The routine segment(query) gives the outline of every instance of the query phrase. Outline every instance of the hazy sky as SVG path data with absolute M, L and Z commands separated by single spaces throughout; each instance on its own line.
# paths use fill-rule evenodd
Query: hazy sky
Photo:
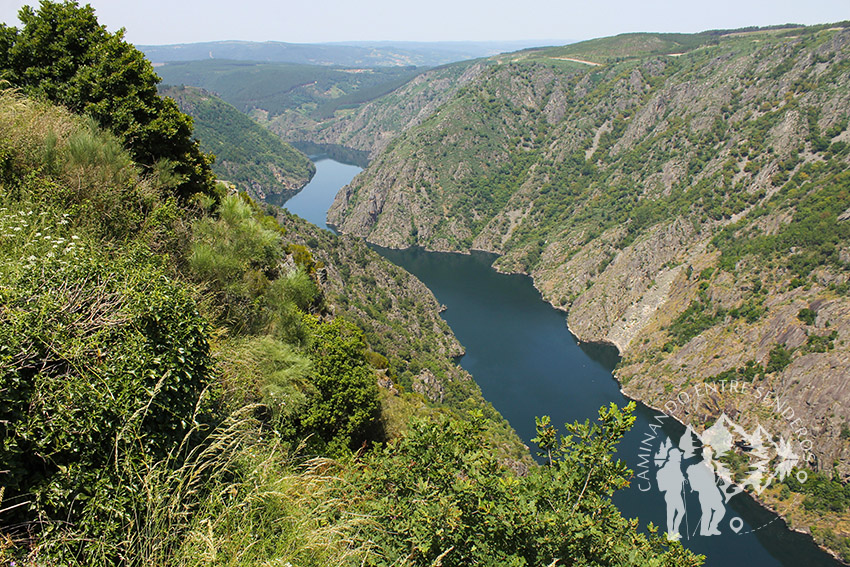
M 100 22 L 113 31 L 125 26 L 127 40 L 137 44 L 162 44 L 234 39 L 259 41 L 314 42 L 362 40 L 413 40 L 417 41 L 468 40 L 586 39 L 633 31 L 670 31 L 693 32 L 712 29 L 788 23 L 816 24 L 850 19 L 850 0 L 715 0 L 709 1 L 665 0 L 432 0 L 411 2 L 399 0 L 91 0 Z M 38 0 L 0 0 L 0 21 L 17 25 L 16 11 L 24 4 L 35 4 Z

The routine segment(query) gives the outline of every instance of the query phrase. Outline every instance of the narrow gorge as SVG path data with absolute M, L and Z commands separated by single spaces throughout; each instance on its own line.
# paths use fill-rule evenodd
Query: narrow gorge
M 840 25 L 726 34 L 635 34 L 489 59 L 437 108 L 402 128 L 359 176 L 338 194 L 328 218 L 341 231 L 393 249 L 418 246 L 437 251 L 481 250 L 498 254 L 498 271 L 529 274 L 547 302 L 568 312 L 568 327 L 579 340 L 615 345 L 624 357 L 615 372 L 626 394 L 659 409 L 685 394 L 690 402 L 670 404 L 677 419 L 703 429 L 723 413 L 753 428 L 757 425 L 800 444 L 812 469 L 850 478 L 850 301 L 847 294 L 850 229 L 850 130 L 850 30 Z M 778 488 L 765 491 L 760 498 L 805 529 L 847 521 L 846 513 L 825 516 L 801 506 L 801 499 L 781 499 Z M 590 67 L 574 59 L 599 63 Z

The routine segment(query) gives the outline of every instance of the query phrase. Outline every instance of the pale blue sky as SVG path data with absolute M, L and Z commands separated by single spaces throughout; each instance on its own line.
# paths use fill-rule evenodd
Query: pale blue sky
M 414 3 L 397 0 L 91 0 L 100 21 L 112 30 L 125 26 L 128 40 L 137 44 L 162 44 L 234 39 L 259 41 L 314 42 L 362 40 L 404 40 L 419 41 L 466 40 L 586 39 L 633 31 L 670 31 L 693 32 L 712 29 L 788 23 L 814 24 L 850 19 L 850 0 L 715 0 L 707 2 L 656 0 L 421 0 Z M 34 3 L 38 0 L 0 0 L 0 21 L 15 24 L 18 7 Z

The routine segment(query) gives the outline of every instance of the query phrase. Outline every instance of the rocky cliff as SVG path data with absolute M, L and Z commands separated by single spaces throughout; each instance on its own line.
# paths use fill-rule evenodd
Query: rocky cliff
M 418 245 L 438 250 L 482 249 L 499 253 L 498 270 L 530 273 L 547 301 L 569 312 L 568 324 L 579 340 L 611 343 L 624 355 L 617 374 L 626 393 L 660 409 L 682 392 L 712 390 L 677 405 L 674 414 L 685 422 L 706 423 L 721 413 L 796 440 L 812 467 L 850 477 L 850 300 L 848 296 L 850 249 L 850 28 L 836 26 L 689 35 L 678 43 L 628 36 L 495 59 L 425 120 L 402 133 L 338 196 L 328 216 L 342 231 L 388 247 Z M 771 398 L 741 394 L 745 392 L 772 392 Z

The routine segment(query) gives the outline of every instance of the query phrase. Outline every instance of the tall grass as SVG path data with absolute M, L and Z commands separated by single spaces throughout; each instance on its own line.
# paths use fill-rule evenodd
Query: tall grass
M 367 519 L 346 513 L 359 498 L 335 473 L 342 466 L 322 457 L 305 461 L 282 447 L 272 432 L 264 432 L 251 416 L 257 407 L 245 406 L 212 432 L 203 442 L 190 448 L 201 431 L 193 429 L 168 459 L 141 464 L 118 454 L 116 464 L 138 496 L 136 508 L 129 512 L 116 508 L 111 512 L 125 520 L 119 534 L 94 534 L 80 532 L 61 522 L 41 526 L 40 538 L 26 550 L 23 543 L 0 538 L 0 563 L 14 562 L 23 567 L 50 565 L 106 565 L 118 563 L 136 567 L 163 567 L 292 565 L 324 567 L 361 564 L 371 551 L 367 538 L 359 534 L 371 524 Z M 0 516 L 4 510 L 0 499 Z
M 346 484 L 333 474 L 340 465 L 326 459 L 312 459 L 302 463 L 295 453 L 288 453 L 270 431 L 265 436 L 250 415 L 255 408 L 247 405 L 211 436 L 211 441 L 178 468 L 157 465 L 138 477 L 145 489 L 146 503 L 129 529 L 128 548 L 134 558 L 128 563 L 141 566 L 241 566 L 276 565 L 323 566 L 344 565 L 353 559 L 364 557 L 369 550 L 356 536 L 367 520 L 350 516 L 345 512 L 357 498 Z
M 11 199 L 28 203 L 40 210 L 51 208 L 64 212 L 75 212 L 75 218 L 101 239 L 123 239 L 136 233 L 146 217 L 162 198 L 164 187 L 160 186 L 160 176 L 154 174 L 146 175 L 134 164 L 116 136 L 99 129 L 93 120 L 74 115 L 62 108 L 24 98 L 16 90 L 0 90 L 0 185 L 3 189 L 3 201 L 9 203 Z

